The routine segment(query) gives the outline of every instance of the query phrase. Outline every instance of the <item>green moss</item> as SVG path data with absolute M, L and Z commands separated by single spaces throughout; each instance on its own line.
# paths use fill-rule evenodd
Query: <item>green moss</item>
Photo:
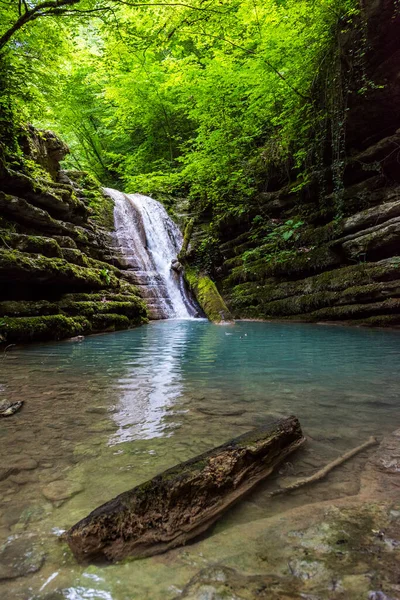
M 49 237 L 20 234 L 0 230 L 0 245 L 9 249 L 15 249 L 23 252 L 43 254 L 48 257 L 53 257 L 62 258 L 62 254 L 61 249 L 56 240 Z
M 62 254 L 62 258 L 66 260 L 67 262 L 81 266 L 87 267 L 91 267 L 88 257 L 84 253 L 77 249 L 71 248 L 64 248 L 61 250 Z
M 186 281 L 193 292 L 200 306 L 203 310 L 209 320 L 216 323 L 232 320 L 232 316 L 225 303 L 218 291 L 214 282 L 207 276 L 201 273 L 197 274 L 193 268 L 187 267 L 184 274 Z
M 131 322 L 128 317 L 118 314 L 96 314 L 91 317 L 92 326 L 95 331 L 105 331 L 125 329 L 129 328 Z
M 83 317 L 72 318 L 61 315 L 13 318 L 5 317 L 0 320 L 0 336 L 2 342 L 11 343 L 50 340 L 59 340 L 68 337 L 89 333 L 91 329 L 91 325 L 89 321 Z
M 0 302 L 0 317 L 8 316 L 9 317 L 21 317 L 53 315 L 62 312 L 56 303 L 44 300 L 40 300 L 38 301 L 4 301 Z
M 114 274 L 110 272 L 106 282 L 102 274 L 101 270 L 74 265 L 62 259 L 56 258 L 49 258 L 39 255 L 22 253 L 15 250 L 10 250 L 0 249 L 0 275 L 3 279 L 23 282 L 26 283 L 34 282 L 51 283 L 97 289 L 108 288 L 119 288 L 119 282 Z
M 178 255 L 177 259 L 181 262 L 185 260 L 190 241 L 192 236 L 194 225 L 194 219 L 192 218 L 190 219 L 189 219 L 185 227 L 183 241 L 181 250 Z
M 79 185 L 83 199 L 90 210 L 91 216 L 96 223 L 108 230 L 114 230 L 114 217 L 113 219 L 114 204 L 111 198 L 102 192 L 100 183 L 91 175 L 89 173 L 81 171 L 68 171 L 67 174 L 69 178 Z
M 117 314 L 126 316 L 130 319 L 134 319 L 147 316 L 146 308 L 142 300 L 134 297 L 131 301 L 109 301 L 104 298 L 99 301 L 77 301 L 65 300 L 60 302 L 60 308 L 65 312 L 71 315 L 84 315 L 90 317 L 99 314 Z

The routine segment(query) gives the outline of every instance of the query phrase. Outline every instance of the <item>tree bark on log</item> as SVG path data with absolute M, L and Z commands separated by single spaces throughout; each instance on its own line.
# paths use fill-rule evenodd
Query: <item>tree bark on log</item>
M 272 472 L 277 465 L 305 441 L 298 419 L 293 416 L 271 422 L 162 473 L 150 480 L 120 495 L 99 507 L 63 535 L 78 561 L 90 561 L 104 559 L 112 561 L 121 559 L 127 556 L 144 557 L 161 553 L 183 544 L 207 530 L 224 512 Z

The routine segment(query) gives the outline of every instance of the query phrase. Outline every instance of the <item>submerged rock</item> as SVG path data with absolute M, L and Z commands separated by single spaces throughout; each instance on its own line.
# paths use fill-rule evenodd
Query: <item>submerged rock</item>
M 42 489 L 42 493 L 45 498 L 59 505 L 68 499 L 69 499 L 80 492 L 83 491 L 83 487 L 79 483 L 66 481 L 57 480 L 50 483 Z
M 193 578 L 184 589 L 181 595 L 177 596 L 174 600 L 182 599 L 189 600 L 252 600 L 258 598 L 268 600 L 290 600 L 301 597 L 297 594 L 293 595 L 296 586 L 289 579 L 273 575 L 245 575 L 231 568 L 216 565 L 210 568 L 206 568 Z
M 45 561 L 45 554 L 34 541 L 29 538 L 19 537 L 14 537 L 9 540 L 2 548 L 0 552 L 0 580 L 13 579 L 26 576 L 40 570 Z
M 25 401 L 10 402 L 6 400 L 5 400 L 0 403 L 0 417 L 8 417 L 13 415 L 21 409 Z

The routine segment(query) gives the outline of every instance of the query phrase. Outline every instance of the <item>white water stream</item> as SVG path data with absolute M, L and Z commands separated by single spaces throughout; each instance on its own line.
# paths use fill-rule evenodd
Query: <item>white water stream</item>
M 124 262 L 131 281 L 140 287 L 143 295 L 147 302 L 152 318 L 188 318 L 196 316 L 197 310 L 185 287 L 182 275 L 171 268 L 171 262 L 177 257 L 182 245 L 182 235 L 179 229 L 169 216 L 162 204 L 152 198 L 139 194 L 126 194 L 110 188 L 104 188 L 105 193 L 111 197 L 115 203 L 114 218 L 117 242 L 123 257 Z

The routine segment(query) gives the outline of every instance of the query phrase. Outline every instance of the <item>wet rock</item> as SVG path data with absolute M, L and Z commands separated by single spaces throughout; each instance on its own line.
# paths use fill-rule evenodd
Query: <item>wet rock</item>
M 13 483 L 15 483 L 19 485 L 24 485 L 28 483 L 31 483 L 37 480 L 37 478 L 33 476 L 29 473 L 23 472 L 19 472 L 21 473 L 15 473 L 17 474 L 11 476 L 10 479 Z
M 239 416 L 243 415 L 246 411 L 247 410 L 225 410 L 227 411 L 219 410 L 211 410 L 204 408 L 198 407 L 197 411 L 209 416 L 227 416 L 225 417 L 234 416 Z
M 9 507 L 4 510 L 2 517 L 3 524 L 7 527 L 11 527 L 16 524 L 20 520 L 21 513 L 24 509 L 24 506 L 17 506 L 12 502 Z
M 174 259 L 171 263 L 171 269 L 178 273 L 182 272 L 183 268 L 183 265 L 176 259 Z
M 42 493 L 45 498 L 59 505 L 72 497 L 83 490 L 83 487 L 79 483 L 59 480 L 61 481 L 54 481 L 50 483 L 42 489 Z
M 99 406 L 97 407 L 88 407 L 86 410 L 87 413 L 100 414 L 104 414 L 108 413 L 108 407 L 104 406 Z
M 24 403 L 24 401 L 11 402 L 6 400 L 3 400 L 0 404 L 0 417 L 8 417 L 13 415 L 21 409 Z
M 82 342 L 85 338 L 85 336 L 81 335 L 77 335 L 79 336 L 75 336 L 68 339 L 65 341 L 74 342 Z
M 181 595 L 175 598 L 175 600 L 181 599 L 190 600 L 251 600 L 258 598 L 265 600 L 287 600 L 301 597 L 294 593 L 296 585 L 289 581 L 288 579 L 272 575 L 245 575 L 225 566 L 213 566 L 205 569 L 195 576 L 184 589 Z
M 32 458 L 23 456 L 24 457 L 19 458 L 14 461 L 12 461 L 12 466 L 15 470 L 20 471 L 28 470 L 28 471 L 36 469 L 38 466 L 38 464 L 36 460 Z
M 2 467 L 4 468 L 0 468 L 0 481 L 2 481 L 6 479 L 13 473 L 14 473 L 14 469 L 11 467 Z
M 33 600 L 65 600 L 67 596 L 64 593 L 64 590 L 54 590 L 44 595 L 38 595 L 40 596 L 35 595 L 32 599 Z M 65 590 L 67 593 L 68 591 L 69 590 Z
M 44 563 L 45 559 L 45 553 L 29 538 L 12 538 L 5 544 L 0 552 L 0 580 L 13 579 L 26 576 L 40 570 Z
M 21 514 L 19 520 L 19 524 L 25 525 L 31 522 L 37 522 L 41 520 L 46 514 L 50 513 L 53 509 L 51 504 L 46 503 L 43 506 L 35 505 L 30 506 L 24 509 Z

